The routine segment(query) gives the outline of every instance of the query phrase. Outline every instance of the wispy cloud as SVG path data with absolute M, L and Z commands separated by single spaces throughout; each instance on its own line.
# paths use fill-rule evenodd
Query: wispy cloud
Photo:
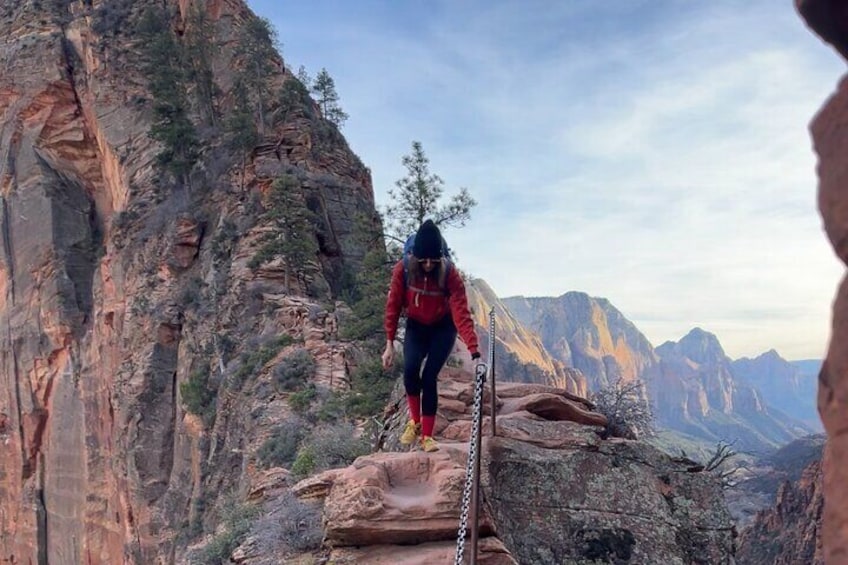
M 269 0 L 250 0 L 255 11 L 270 18 L 279 31 L 289 65 L 330 71 L 351 117 L 343 133 L 372 171 L 378 203 L 386 203 L 386 190 L 405 173 L 399 161 L 413 139 L 422 141 L 433 168 L 451 187 L 467 186 L 479 203 L 468 228 L 447 233 L 464 269 L 486 280 L 499 295 L 558 295 L 573 289 L 608 298 L 656 344 L 680 337 L 695 325 L 716 333 L 730 356 L 753 356 L 773 347 L 788 358 L 821 356 L 827 343 L 830 301 L 843 270 L 826 243 L 815 207 L 815 161 L 806 125 L 844 72 L 844 63 L 806 29 L 789 2 L 777 8 L 771 0 L 692 2 L 682 0 L 615 2 L 433 2 L 422 4 L 369 1 L 349 3 L 316 0 L 280 10 Z

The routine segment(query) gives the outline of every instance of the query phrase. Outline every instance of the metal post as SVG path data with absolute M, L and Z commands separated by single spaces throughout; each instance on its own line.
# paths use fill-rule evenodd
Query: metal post
M 492 307 L 489 314 L 490 319 L 489 336 L 489 350 L 488 355 L 489 377 L 491 384 L 491 400 L 490 404 L 491 424 L 490 436 L 493 437 L 497 435 L 496 426 L 496 412 L 497 408 L 496 403 L 495 355 L 495 308 Z

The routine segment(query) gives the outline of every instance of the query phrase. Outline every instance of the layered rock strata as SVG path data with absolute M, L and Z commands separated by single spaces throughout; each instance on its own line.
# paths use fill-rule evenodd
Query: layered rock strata
M 228 111 L 233 80 L 233 45 L 240 28 L 254 16 L 242 0 L 35 1 L 0 2 L 0 58 L 4 71 L 0 79 L 0 393 L 0 563 L 173 563 L 182 533 L 207 519 L 203 509 L 248 480 L 244 456 L 257 432 L 243 398 L 254 393 L 255 375 L 271 369 L 250 356 L 285 333 L 318 356 L 320 382 L 332 388 L 347 379 L 346 345 L 337 344 L 332 295 L 345 273 L 356 266 L 364 253 L 351 236 L 355 216 L 375 211 L 369 174 L 338 133 L 331 137 L 315 106 L 305 106 L 266 128 L 258 149 L 246 159 L 223 146 L 221 130 L 207 124 L 198 161 L 187 186 L 175 186 L 156 161 L 162 147 L 150 137 L 152 106 L 137 27 L 146 9 L 166 7 L 174 16 L 165 29 L 179 42 L 192 10 L 204 9 L 210 23 L 218 116 Z M 250 267 L 270 227 L 265 217 L 269 186 L 285 174 L 319 220 L 313 232 L 302 234 L 319 248 L 307 279 L 288 285 L 289 266 L 281 259 Z M 187 412 L 181 387 L 198 376 L 216 395 L 204 418 Z M 276 57 L 274 84 L 294 79 Z

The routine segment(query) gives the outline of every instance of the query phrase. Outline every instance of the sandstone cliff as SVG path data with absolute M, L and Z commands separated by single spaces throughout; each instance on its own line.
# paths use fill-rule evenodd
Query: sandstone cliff
M 802 563 L 812 565 L 824 565 L 820 532 L 823 504 L 822 483 L 822 462 L 818 460 L 810 464 L 797 481 L 786 481 L 780 487 L 774 507 L 759 512 L 751 525 L 742 532 L 739 543 L 738 560 L 739 565 L 793 565 Z
M 552 355 L 567 366 L 576 368 L 587 376 L 590 390 L 596 390 L 620 379 L 627 381 L 646 377 L 657 370 L 658 360 L 652 346 L 636 327 L 606 300 L 591 297 L 584 293 L 570 292 L 556 298 L 538 298 L 510 297 L 502 301 L 516 318 L 541 336 L 543 344 Z
M 848 350 L 845 346 L 848 340 L 848 280 L 844 278 L 837 292 L 833 306 L 832 334 L 826 358 L 819 375 L 818 408 L 828 437 L 823 474 L 823 491 L 824 501 L 822 538 L 824 560 L 828 563 L 848 562 L 848 431 Z M 844 157 L 848 144 L 848 82 L 843 78 L 836 91 L 814 118 L 810 126 L 815 149 L 818 156 L 818 203 L 827 236 L 836 254 L 844 263 L 848 264 L 848 166 Z M 808 24 L 818 35 L 837 49 L 844 57 L 848 57 L 848 17 L 844 2 L 833 0 L 796 0 L 796 6 Z
M 15 563 L 173 563 L 181 530 L 201 523 L 221 495 L 250 482 L 246 454 L 264 433 L 262 413 L 245 410 L 243 400 L 255 394 L 255 376 L 292 351 L 278 335 L 294 340 L 315 355 L 318 378 L 328 386 L 345 386 L 348 344 L 337 343 L 334 302 L 347 270 L 355 267 L 365 251 L 350 237 L 355 213 L 375 210 L 369 172 L 309 102 L 273 122 L 241 176 L 241 159 L 224 146 L 220 129 L 213 125 L 202 131 L 200 157 L 191 174 L 190 190 L 172 188 L 155 161 L 161 147 L 149 137 L 151 104 L 146 78 L 139 73 L 142 46 L 133 30 L 147 7 L 166 6 L 174 13 L 169 32 L 178 38 L 187 30 L 189 9 L 201 8 L 212 24 L 218 121 L 230 105 L 232 44 L 239 29 L 253 16 L 241 0 L 27 1 L 0 3 L 0 59 L 5 70 L 0 79 L 2 169 L 0 173 L 0 314 L 3 330 L 0 341 L 0 561 Z M 307 276 L 291 282 L 285 260 L 270 261 L 256 269 L 249 267 L 268 228 L 267 201 L 270 184 L 286 174 L 296 194 L 318 218 L 312 233 L 303 234 L 320 249 Z M 202 378 L 204 391 L 214 393 L 208 420 L 185 412 L 180 385 Z M 275 59 L 275 84 L 294 80 Z
M 496 332 L 495 357 L 497 373 L 505 375 L 512 381 L 541 383 L 559 387 L 584 397 L 588 395 L 588 387 L 585 377 L 578 369 L 566 366 L 549 354 L 538 335 L 531 331 L 515 318 L 500 300 L 492 289 L 481 278 L 468 281 L 467 288 L 469 303 L 474 315 L 481 341 L 481 350 L 488 351 L 488 338 L 489 312 L 494 309 L 497 327 Z

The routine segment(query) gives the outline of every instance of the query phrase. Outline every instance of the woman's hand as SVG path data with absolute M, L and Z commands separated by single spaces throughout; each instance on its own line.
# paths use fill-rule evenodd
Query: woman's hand
M 382 355 L 382 365 L 384 370 L 388 370 L 392 367 L 394 358 L 394 347 L 392 341 L 387 341 L 386 347 L 384 352 Z

